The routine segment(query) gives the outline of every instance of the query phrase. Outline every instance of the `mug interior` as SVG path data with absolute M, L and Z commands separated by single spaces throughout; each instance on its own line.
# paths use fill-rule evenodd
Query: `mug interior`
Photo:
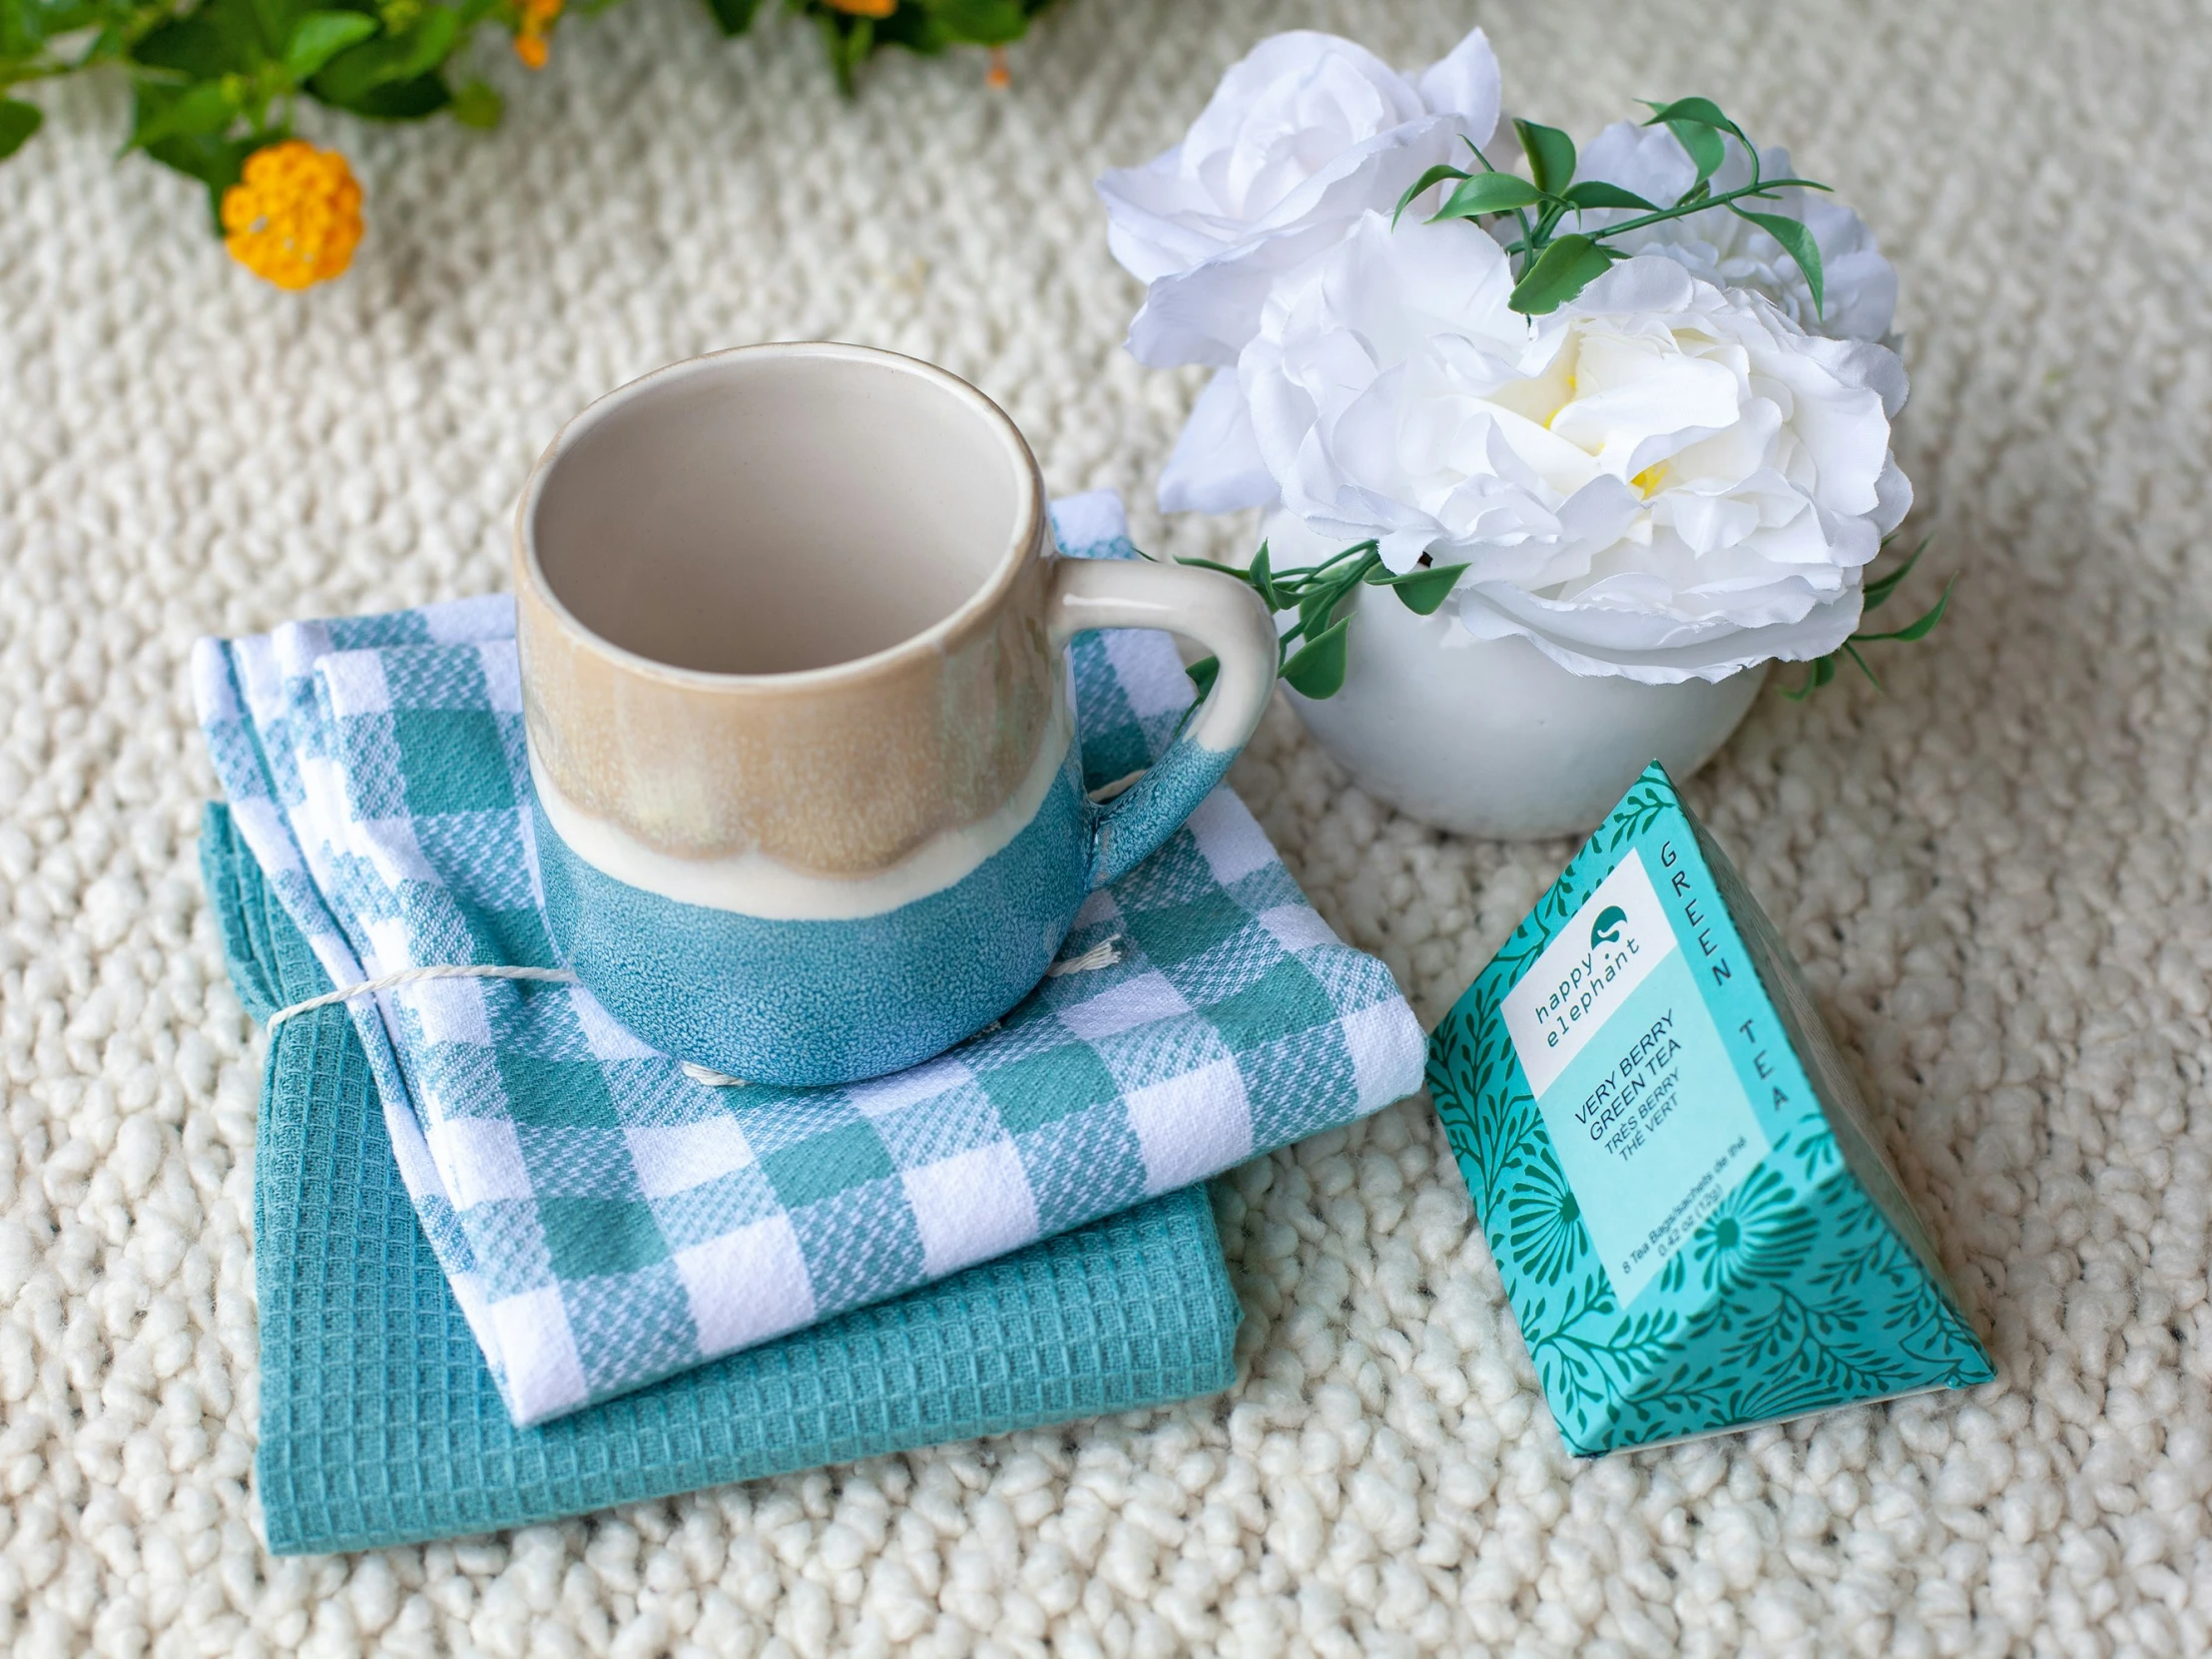
M 613 394 L 575 421 L 541 467 L 524 525 L 547 588 L 577 623 L 614 646 L 662 665 L 708 673 L 765 675 L 829 668 L 894 647 L 952 616 L 1027 548 L 1039 506 L 1034 464 L 1018 431 L 985 396 L 950 375 L 905 357 L 840 345 L 744 348 L 666 370 Z

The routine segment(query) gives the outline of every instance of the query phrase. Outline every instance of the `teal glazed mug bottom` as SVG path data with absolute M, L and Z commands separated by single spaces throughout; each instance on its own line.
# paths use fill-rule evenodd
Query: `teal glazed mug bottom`
M 1003 1015 L 1042 979 L 1090 888 L 1090 844 L 1099 811 L 1084 798 L 1072 749 L 1034 818 L 1008 844 L 950 886 L 882 914 L 833 920 L 760 918 L 678 901 L 630 885 L 598 870 L 562 841 L 541 808 L 534 813 L 548 917 L 557 948 L 622 1026 L 660 1050 L 751 1081 L 803 1087 L 853 1081 L 904 1069 L 944 1051 Z
M 1165 841 L 1217 784 L 1265 710 L 1276 674 L 1275 630 L 1257 594 L 1225 574 L 1143 561 L 1066 559 L 1054 548 L 1035 459 L 1008 417 L 973 387 L 930 365 L 858 346 L 810 343 L 747 347 L 672 366 L 609 394 L 562 430 L 525 485 L 516 530 L 517 643 L 537 850 L 554 946 L 616 1021 L 663 1053 L 753 1082 L 802 1087 L 855 1082 L 922 1063 L 993 1023 L 1041 981 L 1090 891 L 1126 872 Z M 1076 633 L 1105 628 L 1162 628 L 1195 641 L 1221 664 L 1213 686 L 1156 764 L 1104 806 L 1084 795 L 1064 646 Z

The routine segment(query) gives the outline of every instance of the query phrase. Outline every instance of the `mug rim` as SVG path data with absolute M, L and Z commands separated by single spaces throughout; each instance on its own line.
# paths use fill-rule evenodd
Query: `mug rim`
M 530 470 L 518 502 L 513 532 L 518 572 L 556 624 L 585 647 L 632 672 L 681 686 L 729 690 L 804 690 L 857 680 L 937 651 L 1005 597 L 1037 541 L 1043 515 L 1043 482 L 1034 454 L 1010 416 L 977 386 L 937 364 L 883 348 L 827 340 L 760 342 L 724 348 L 667 364 L 603 393 L 564 423 Z M 578 618 L 555 591 L 543 570 L 533 529 L 535 512 L 550 476 L 568 449 L 599 423 L 665 385 L 714 371 L 737 359 L 787 358 L 861 362 L 908 374 L 936 385 L 980 413 L 1008 448 L 1017 476 L 1016 522 L 1007 546 L 979 584 L 953 611 L 921 630 L 875 652 L 815 668 L 763 673 L 699 670 L 662 662 L 616 644 Z

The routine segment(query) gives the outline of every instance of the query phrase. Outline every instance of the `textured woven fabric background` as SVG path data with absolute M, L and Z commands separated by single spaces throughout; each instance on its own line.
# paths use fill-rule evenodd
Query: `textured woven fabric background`
M 562 36 L 497 135 L 335 128 L 366 178 L 373 224 L 350 276 L 300 297 L 261 286 L 205 241 L 194 189 L 114 152 L 128 112 L 119 86 L 73 91 L 0 179 L 0 1645 L 16 1652 L 1324 1652 L 2167 1653 L 2212 1646 L 2212 1309 L 2206 1301 L 2212 1038 L 2212 703 L 2208 667 L 2212 34 L 2204 4 L 1742 4 L 1071 2 L 1017 56 L 1011 92 L 987 97 L 980 62 L 887 63 L 854 109 L 834 104 L 804 28 L 725 49 L 681 0 L 635 0 Z M 1249 1168 L 1218 1205 L 1246 1320 L 1241 1384 L 1202 1404 L 733 1488 L 462 1547 L 275 1562 L 254 1535 L 250 1166 L 261 1044 L 229 988 L 194 866 L 199 806 L 213 791 L 184 684 L 189 639 L 491 589 L 503 583 L 507 509 L 560 418 L 615 381 L 696 349 L 776 334 L 834 333 L 934 356 L 1006 401 L 1058 491 L 1113 484 L 1141 503 L 1198 381 L 1140 370 L 1116 348 L 1135 291 L 1108 262 L 1088 180 L 1171 142 L 1229 61 L 1270 28 L 1321 22 L 1422 63 L 1481 20 L 1506 63 L 1508 102 L 1588 133 L 1642 96 L 1708 90 L 1863 210 L 1899 261 L 1914 391 L 1901 451 L 1965 582 L 1936 648 L 1889 658 L 1890 697 L 1848 682 L 1806 709 L 1770 697 L 1691 796 L 1799 952 L 2001 1371 L 1985 1388 L 1575 1467 L 1559 1449 L 1442 1145 L 1418 1102 Z M 1439 839 L 1365 803 L 1279 714 L 1235 778 L 1329 920 L 1391 962 L 1428 1019 L 1468 980 L 1570 850 Z M 1138 536 L 1175 552 L 1237 545 L 1139 515 Z

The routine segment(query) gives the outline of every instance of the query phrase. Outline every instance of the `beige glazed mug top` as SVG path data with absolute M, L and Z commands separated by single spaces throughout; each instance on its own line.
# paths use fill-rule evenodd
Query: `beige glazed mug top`
M 518 624 L 532 765 L 550 820 L 587 859 L 650 890 L 692 899 L 713 865 L 738 863 L 770 885 L 776 869 L 845 881 L 885 873 L 942 835 L 979 825 L 1016 794 L 1050 739 L 1055 699 L 1043 636 L 1045 522 L 1039 473 L 1023 439 L 997 407 L 956 377 L 915 360 L 847 345 L 751 346 L 672 366 L 615 391 L 569 424 L 539 463 L 522 498 L 517 537 Z
M 810 341 L 742 347 L 673 365 L 616 390 L 570 421 L 536 465 L 519 504 L 515 549 L 518 635 L 531 772 L 550 827 L 588 863 L 650 893 L 764 917 L 819 918 L 875 914 L 950 883 L 1018 833 L 1060 772 L 1073 738 L 1060 643 L 1086 626 L 1158 626 L 1201 639 L 1220 654 L 1224 673 L 1190 730 L 1210 750 L 1233 752 L 1251 731 L 1273 686 L 1273 633 L 1255 598 L 1227 578 L 1152 564 L 1086 570 L 1053 556 L 1040 472 L 1018 429 L 983 393 L 945 371 L 889 351 Z

